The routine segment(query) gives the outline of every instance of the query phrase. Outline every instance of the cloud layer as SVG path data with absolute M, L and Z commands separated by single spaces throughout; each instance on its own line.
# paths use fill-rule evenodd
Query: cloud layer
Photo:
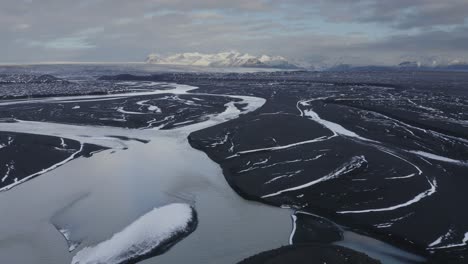
M 306 59 L 316 63 L 394 64 L 405 58 L 431 56 L 443 56 L 466 59 L 468 48 L 468 0 L 437 1 L 433 0 L 316 0 L 292 0 L 288 1 L 272 0 L 196 0 L 192 1 L 178 0 L 140 0 L 136 1 L 120 0 L 1 0 L 0 12 L 0 62 L 79 61 L 143 61 L 147 53 L 154 52 L 165 54 L 190 51 L 215 52 L 232 49 L 257 54 L 263 53 L 286 56 L 295 59 Z

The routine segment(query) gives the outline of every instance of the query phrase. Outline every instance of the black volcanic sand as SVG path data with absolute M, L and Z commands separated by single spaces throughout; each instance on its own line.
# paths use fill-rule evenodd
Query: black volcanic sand
M 82 125 L 111 126 L 129 128 L 148 128 L 159 127 L 164 130 L 171 129 L 197 123 L 206 120 L 208 115 L 222 113 L 225 109 L 225 104 L 234 100 L 223 97 L 181 95 L 161 94 L 162 95 L 138 96 L 133 96 L 117 98 L 110 100 L 89 99 L 83 100 L 72 100 L 68 101 L 64 100 L 52 103 L 29 103 L 0 106 L 0 117 L 17 119 L 31 121 L 38 121 L 64 123 Z
M 231 84 L 221 79 L 217 85 L 207 84 L 203 81 L 194 82 L 205 92 L 248 94 L 268 98 L 267 104 L 258 111 L 227 123 L 192 133 L 189 140 L 192 146 L 204 151 L 214 160 L 220 164 L 229 183 L 243 197 L 279 206 L 287 206 L 326 216 L 340 223 L 373 235 L 386 241 L 433 259 L 449 260 L 453 263 L 463 263 L 468 254 L 467 249 L 462 243 L 464 233 L 468 231 L 468 212 L 459 208 L 468 198 L 463 186 L 468 186 L 467 165 L 434 160 L 412 154 L 408 150 L 433 153 L 450 159 L 468 161 L 467 128 L 460 120 L 467 120 L 467 97 L 436 93 L 429 88 L 424 91 L 410 89 L 381 87 L 374 85 L 347 86 L 287 81 L 271 85 L 271 81 L 254 80 L 250 86 L 241 81 Z M 325 141 L 272 151 L 266 150 L 242 154 L 242 151 L 286 145 L 331 135 L 330 131 L 314 121 L 301 117 L 297 105 L 298 100 L 317 99 L 306 106 L 299 106 L 303 110 L 313 109 L 321 118 L 339 124 L 361 136 L 379 142 L 374 144 L 341 136 Z M 283 193 L 273 197 L 260 198 L 265 195 L 313 181 L 337 171 L 355 157 L 362 157 L 366 160 L 358 167 L 332 180 L 328 180 L 303 189 Z M 350 107 L 338 100 L 331 101 L 328 97 L 360 97 L 359 104 L 378 105 L 386 110 Z M 427 249 L 428 245 L 449 232 L 447 239 L 439 245 L 462 244 L 454 248 Z M 356 211 L 378 209 L 361 213 L 336 213 L 343 211 Z M 216 144 L 227 135 L 228 139 L 225 144 Z M 414 173 L 413 177 L 397 179 Z M 400 109 L 408 109 L 404 114 Z
M 343 247 L 317 244 L 311 244 L 307 245 L 299 245 L 287 246 L 277 249 L 265 252 L 259 254 L 239 262 L 239 264 L 283 264 L 287 263 L 302 264 L 322 264 L 326 263 L 339 264 L 379 264 L 381 262 L 371 258 L 366 255 Z
M 85 157 L 90 157 L 93 153 L 106 149 L 103 147 L 90 144 L 83 144 L 83 149 L 79 152 L 81 143 L 74 140 L 63 138 L 63 143 L 61 137 L 48 136 L 10 132 L 0 132 L 0 188 L 3 188 L 34 174 L 40 175 L 42 171 L 50 167 L 67 159 L 76 152 L 74 158 Z
M 462 244 L 464 233 L 468 231 L 468 212 L 459 207 L 468 197 L 462 186 L 468 186 L 467 170 L 468 150 L 467 121 L 468 91 L 461 90 L 459 85 L 468 84 L 468 77 L 455 73 L 441 73 L 434 76 L 424 73 L 409 75 L 404 73 L 344 75 L 334 79 L 335 73 L 326 73 L 321 77 L 315 73 L 261 73 L 255 74 L 159 74 L 151 76 L 120 75 L 103 77 L 106 81 L 171 81 L 201 87 L 193 92 L 257 96 L 267 99 L 267 103 L 259 110 L 229 122 L 192 133 L 188 139 L 192 146 L 207 153 L 211 159 L 220 164 L 228 183 L 244 198 L 283 207 L 289 207 L 327 217 L 358 232 L 368 234 L 434 260 L 441 259 L 462 264 L 468 255 L 467 246 Z M 299 216 L 298 229 L 292 242 L 314 241 L 319 236 L 310 232 L 315 226 L 325 241 L 335 241 L 341 234 L 329 226 L 305 224 Z M 338 124 L 338 131 L 348 130 L 366 139 L 337 135 L 323 125 L 305 116 L 311 110 L 322 119 Z M 460 160 L 456 162 L 437 161 L 408 151 L 421 151 L 438 155 L 445 159 Z M 444 235 L 440 247 L 461 243 L 458 247 L 435 249 L 427 246 Z M 307 142 L 318 138 L 317 142 Z

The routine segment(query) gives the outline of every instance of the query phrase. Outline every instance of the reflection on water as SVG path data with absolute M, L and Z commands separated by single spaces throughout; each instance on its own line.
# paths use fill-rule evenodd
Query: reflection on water
M 426 261 L 426 259 L 417 255 L 410 253 L 390 245 L 386 243 L 370 237 L 361 235 L 351 231 L 345 231 L 343 234 L 344 239 L 334 244 L 339 245 L 362 252 L 373 258 L 380 260 L 384 264 L 402 264 L 417 263 L 421 263 Z

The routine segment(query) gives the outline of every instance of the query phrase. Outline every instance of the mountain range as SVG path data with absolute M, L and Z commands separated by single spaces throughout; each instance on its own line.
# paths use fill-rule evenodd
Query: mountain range
M 270 56 L 266 55 L 256 56 L 245 53 L 241 53 L 236 51 L 225 52 L 210 54 L 206 54 L 197 52 L 189 53 L 181 53 L 168 56 L 162 56 L 158 54 L 150 54 L 145 61 L 150 64 L 162 64 L 179 65 L 194 66 L 217 67 L 240 67 L 263 68 L 294 69 L 300 68 L 299 66 L 292 63 L 282 56 Z
M 338 63 L 326 65 L 320 64 L 314 65 L 314 63 L 302 61 L 293 61 L 281 56 L 275 56 L 263 55 L 257 56 L 246 53 L 242 53 L 235 51 L 222 52 L 210 54 L 195 52 L 180 53 L 167 56 L 163 56 L 155 53 L 149 55 L 146 60 L 146 63 L 153 64 L 179 65 L 190 66 L 199 66 L 219 68 L 219 67 L 226 68 L 238 67 L 261 68 L 290 69 L 317 70 L 340 71 L 377 71 L 400 70 L 420 70 L 418 71 L 431 70 L 468 71 L 468 63 L 461 59 L 453 59 L 437 56 L 416 58 L 402 57 L 403 61 L 397 65 L 369 65 L 359 66 L 343 63 Z

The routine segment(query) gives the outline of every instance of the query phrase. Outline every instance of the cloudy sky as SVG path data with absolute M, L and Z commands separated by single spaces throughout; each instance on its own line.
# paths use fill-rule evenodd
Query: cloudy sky
M 468 0 L 280 0 L 0 0 L 0 63 L 62 61 L 101 61 L 106 62 L 143 61 L 149 53 L 167 54 L 198 51 L 207 53 L 234 50 L 256 54 L 282 55 L 292 59 L 304 59 L 315 63 L 334 62 L 360 64 L 393 64 L 407 59 L 433 57 L 431 56 L 468 59 Z

